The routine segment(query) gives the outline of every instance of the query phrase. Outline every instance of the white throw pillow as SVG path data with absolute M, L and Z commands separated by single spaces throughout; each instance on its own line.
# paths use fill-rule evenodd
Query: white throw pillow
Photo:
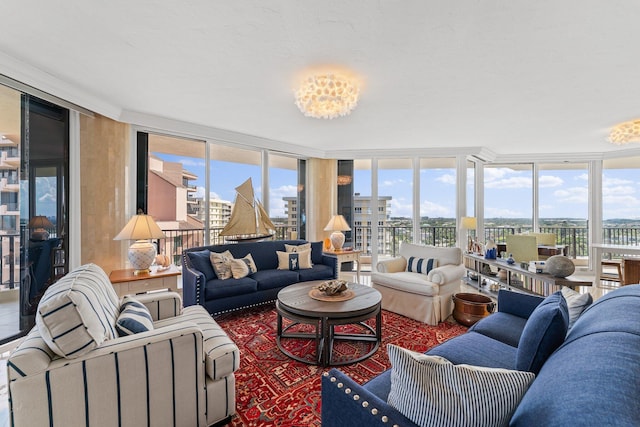
M 223 280 L 228 279 L 232 277 L 231 264 L 231 260 L 233 260 L 233 255 L 227 250 L 222 253 L 210 252 L 210 261 L 216 275 L 218 279 Z
M 119 299 L 105 272 L 98 266 L 94 264 L 87 264 L 73 270 L 47 289 L 39 303 L 36 315 L 36 324 L 43 339 L 56 354 L 66 358 L 75 358 L 83 355 L 102 344 L 106 340 L 116 338 L 117 334 L 115 327 L 116 320 L 120 310 Z
M 300 252 L 306 250 L 311 250 L 311 244 L 309 241 L 308 243 L 297 245 L 293 245 L 285 244 L 285 251 L 288 252 Z
M 311 257 L 311 250 L 305 250 L 298 252 L 287 252 L 277 251 L 278 261 L 278 269 L 283 270 L 292 270 L 307 269 L 312 268 Z
M 529 386 L 535 377 L 534 373 L 504 369 L 479 367 L 468 365 L 455 365 L 444 358 L 417 353 L 391 344 L 386 347 L 392 367 L 391 380 L 391 390 L 388 397 L 388 403 L 419 426 L 445 427 L 450 426 L 507 426 L 512 415 Z
M 230 265 L 231 271 L 234 279 L 239 279 L 247 276 L 256 272 L 257 270 L 256 265 L 250 253 L 243 258 L 237 259 L 231 259 Z
M 561 292 L 568 306 L 569 320 L 568 330 L 570 330 L 582 313 L 593 301 L 593 299 L 590 293 L 586 293 L 582 294 L 570 288 L 563 286 Z

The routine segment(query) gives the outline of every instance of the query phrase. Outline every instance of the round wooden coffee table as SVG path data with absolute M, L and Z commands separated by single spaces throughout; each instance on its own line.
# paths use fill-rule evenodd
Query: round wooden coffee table
M 373 354 L 378 348 L 382 339 L 381 294 L 371 287 L 349 282 L 349 290 L 355 295 L 351 299 L 344 301 L 323 301 L 309 297 L 309 292 L 324 281 L 310 281 L 291 285 L 281 290 L 278 294 L 276 303 L 277 319 L 277 344 L 280 350 L 289 357 L 300 362 L 325 366 L 334 366 L 354 363 L 365 359 Z M 336 361 L 332 361 L 333 345 L 336 340 L 362 341 L 371 343 L 369 351 L 364 354 L 352 359 Z M 282 346 L 281 340 L 290 338 L 315 340 L 316 358 L 312 360 L 292 353 Z M 338 333 L 334 330 L 336 325 L 355 324 L 362 328 L 363 333 Z M 314 326 L 314 333 L 289 331 L 298 324 L 308 324 Z M 364 321 L 376 317 L 375 329 Z M 283 329 L 283 318 L 293 322 Z

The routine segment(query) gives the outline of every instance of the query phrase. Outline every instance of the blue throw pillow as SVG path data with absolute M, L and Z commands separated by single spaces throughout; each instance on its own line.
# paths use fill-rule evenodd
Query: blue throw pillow
M 325 244 L 321 241 L 317 241 L 319 242 L 312 242 L 311 245 L 311 260 L 313 264 L 322 264 L 323 248 L 323 244 Z
M 569 320 L 568 307 L 562 293 L 558 291 L 544 299 L 532 313 L 526 323 L 521 336 L 516 354 L 516 369 L 529 372 L 538 373 L 547 359 L 564 341 L 568 328 Z
M 430 258 L 426 259 L 410 256 L 407 262 L 407 270 L 405 271 L 411 272 L 415 272 L 424 274 L 428 274 L 433 268 L 437 267 L 437 259 Z
M 210 259 L 210 254 L 211 252 L 207 249 L 200 251 L 193 251 L 187 252 L 187 256 L 191 262 L 192 266 L 197 270 L 203 273 L 205 277 L 205 280 L 215 279 L 217 277 L 213 269 Z
M 146 306 L 132 297 L 126 295 L 121 306 L 121 310 L 116 322 L 116 329 L 120 337 L 153 330 L 153 321 L 150 313 Z

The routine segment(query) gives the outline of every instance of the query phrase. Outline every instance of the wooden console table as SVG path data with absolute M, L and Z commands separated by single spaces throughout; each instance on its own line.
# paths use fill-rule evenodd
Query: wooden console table
M 483 288 L 482 282 L 490 282 L 496 284 L 505 289 L 519 290 L 525 292 L 545 296 L 549 295 L 559 290 L 564 286 L 573 288 L 579 286 L 592 286 L 592 282 L 578 279 L 571 276 L 564 278 L 555 277 L 548 274 L 540 273 L 534 273 L 520 267 L 519 263 L 513 264 L 507 264 L 506 260 L 499 258 L 495 260 L 489 260 L 484 258 L 484 256 L 475 254 L 464 254 L 464 261 L 467 274 L 465 279 L 466 283 L 476 288 L 480 291 L 496 296 L 498 291 L 491 291 L 488 286 Z M 497 274 L 498 270 L 506 270 L 507 274 L 505 279 L 498 279 Z

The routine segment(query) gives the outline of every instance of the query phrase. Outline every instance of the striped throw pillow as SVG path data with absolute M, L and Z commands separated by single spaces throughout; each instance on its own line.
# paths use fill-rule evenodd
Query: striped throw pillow
M 131 296 L 124 296 L 122 304 L 120 314 L 117 319 L 116 328 L 119 336 L 125 336 L 153 330 L 153 323 L 151 315 L 146 306 Z
M 118 297 L 105 272 L 98 266 L 94 264 L 86 264 L 73 270 L 47 289 L 39 303 L 36 315 L 36 324 L 42 337 L 49 347 L 58 355 L 67 358 L 75 358 L 81 356 L 102 344 L 106 340 L 117 337 L 115 326 L 120 306 Z
M 507 426 L 512 415 L 529 386 L 535 377 L 534 373 L 496 368 L 487 368 L 468 365 L 455 365 L 440 356 L 431 356 L 411 351 L 389 344 L 387 350 L 392 367 L 391 380 L 391 388 L 387 402 L 419 426 L 445 427 L 450 426 Z
M 405 271 L 411 272 L 415 272 L 424 274 L 428 274 L 432 269 L 437 267 L 437 259 L 431 258 L 427 259 L 415 257 L 409 257 L 407 264 L 407 270 Z

